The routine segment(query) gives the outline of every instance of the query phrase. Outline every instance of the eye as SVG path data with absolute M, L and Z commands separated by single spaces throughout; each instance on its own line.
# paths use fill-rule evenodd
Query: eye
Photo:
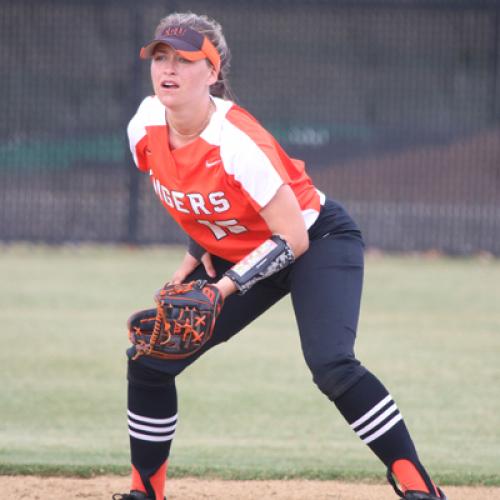
M 153 57 L 153 61 L 157 62 L 161 62 L 165 60 L 166 60 L 166 55 L 162 53 L 155 53 Z
M 183 64 L 188 64 L 193 62 L 179 55 L 176 55 L 176 61 Z

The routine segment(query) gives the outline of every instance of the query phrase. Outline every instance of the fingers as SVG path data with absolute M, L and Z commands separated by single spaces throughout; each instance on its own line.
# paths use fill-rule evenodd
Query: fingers
M 216 272 L 212 262 L 211 255 L 208 253 L 206 253 L 202 256 L 201 261 L 204 266 L 205 270 L 209 277 L 214 278 L 216 277 Z
M 184 282 L 189 274 L 199 265 L 199 261 L 188 253 L 187 252 L 180 266 L 174 273 L 169 283 L 174 284 L 180 284 Z M 209 253 L 205 253 L 202 257 L 201 260 L 206 272 L 209 277 L 214 278 L 216 277 L 216 272 L 214 267 L 212 261 L 211 257 Z
M 184 280 L 186 276 L 184 273 L 181 273 L 178 271 L 175 273 L 174 274 L 169 282 L 171 284 L 181 284 Z
M 169 283 L 175 284 L 179 284 L 185 281 L 186 277 L 196 268 L 199 262 L 192 256 L 187 252 L 180 266 L 174 273 Z

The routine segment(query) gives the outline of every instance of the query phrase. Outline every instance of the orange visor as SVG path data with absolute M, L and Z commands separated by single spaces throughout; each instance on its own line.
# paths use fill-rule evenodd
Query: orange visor
M 193 61 L 204 59 L 208 59 L 215 69 L 218 75 L 220 68 L 220 56 L 217 50 L 207 37 L 190 28 L 178 27 L 168 27 L 163 31 L 161 35 L 150 42 L 141 49 L 140 56 L 143 59 L 151 58 L 157 45 L 161 43 L 171 46 L 179 55 L 188 60 Z

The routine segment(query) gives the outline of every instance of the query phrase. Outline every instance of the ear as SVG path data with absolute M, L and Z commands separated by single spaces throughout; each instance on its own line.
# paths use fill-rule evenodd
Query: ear
M 210 72 L 207 81 L 208 85 L 210 86 L 216 83 L 218 79 L 218 76 L 215 69 L 211 64 L 210 66 Z

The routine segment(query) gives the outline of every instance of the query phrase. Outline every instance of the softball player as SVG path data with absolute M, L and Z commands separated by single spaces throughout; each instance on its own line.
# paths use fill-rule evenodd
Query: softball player
M 154 40 L 141 49 L 141 57 L 151 59 L 151 73 L 154 95 L 143 100 L 128 128 L 131 149 L 137 168 L 149 176 L 155 193 L 164 207 L 191 239 L 191 245 L 171 281 L 178 282 L 203 278 L 215 283 L 225 298 L 225 304 L 216 323 L 213 336 L 201 350 L 186 359 L 164 360 L 137 355 L 134 346 L 128 352 L 128 416 L 132 469 L 131 493 L 113 495 L 114 499 L 163 500 L 168 456 L 177 423 L 176 376 L 211 347 L 228 340 L 289 292 L 297 321 L 303 353 L 316 385 L 332 401 L 351 427 L 387 468 L 388 478 L 401 498 L 409 500 L 444 499 L 444 494 L 434 484 L 420 461 L 399 409 L 384 385 L 355 358 L 353 349 L 357 328 L 363 277 L 363 242 L 359 229 L 343 207 L 316 189 L 305 171 L 303 162 L 289 158 L 274 138 L 246 111 L 231 101 L 227 78 L 231 58 L 220 25 L 207 17 L 189 13 L 170 15 L 160 21 Z

